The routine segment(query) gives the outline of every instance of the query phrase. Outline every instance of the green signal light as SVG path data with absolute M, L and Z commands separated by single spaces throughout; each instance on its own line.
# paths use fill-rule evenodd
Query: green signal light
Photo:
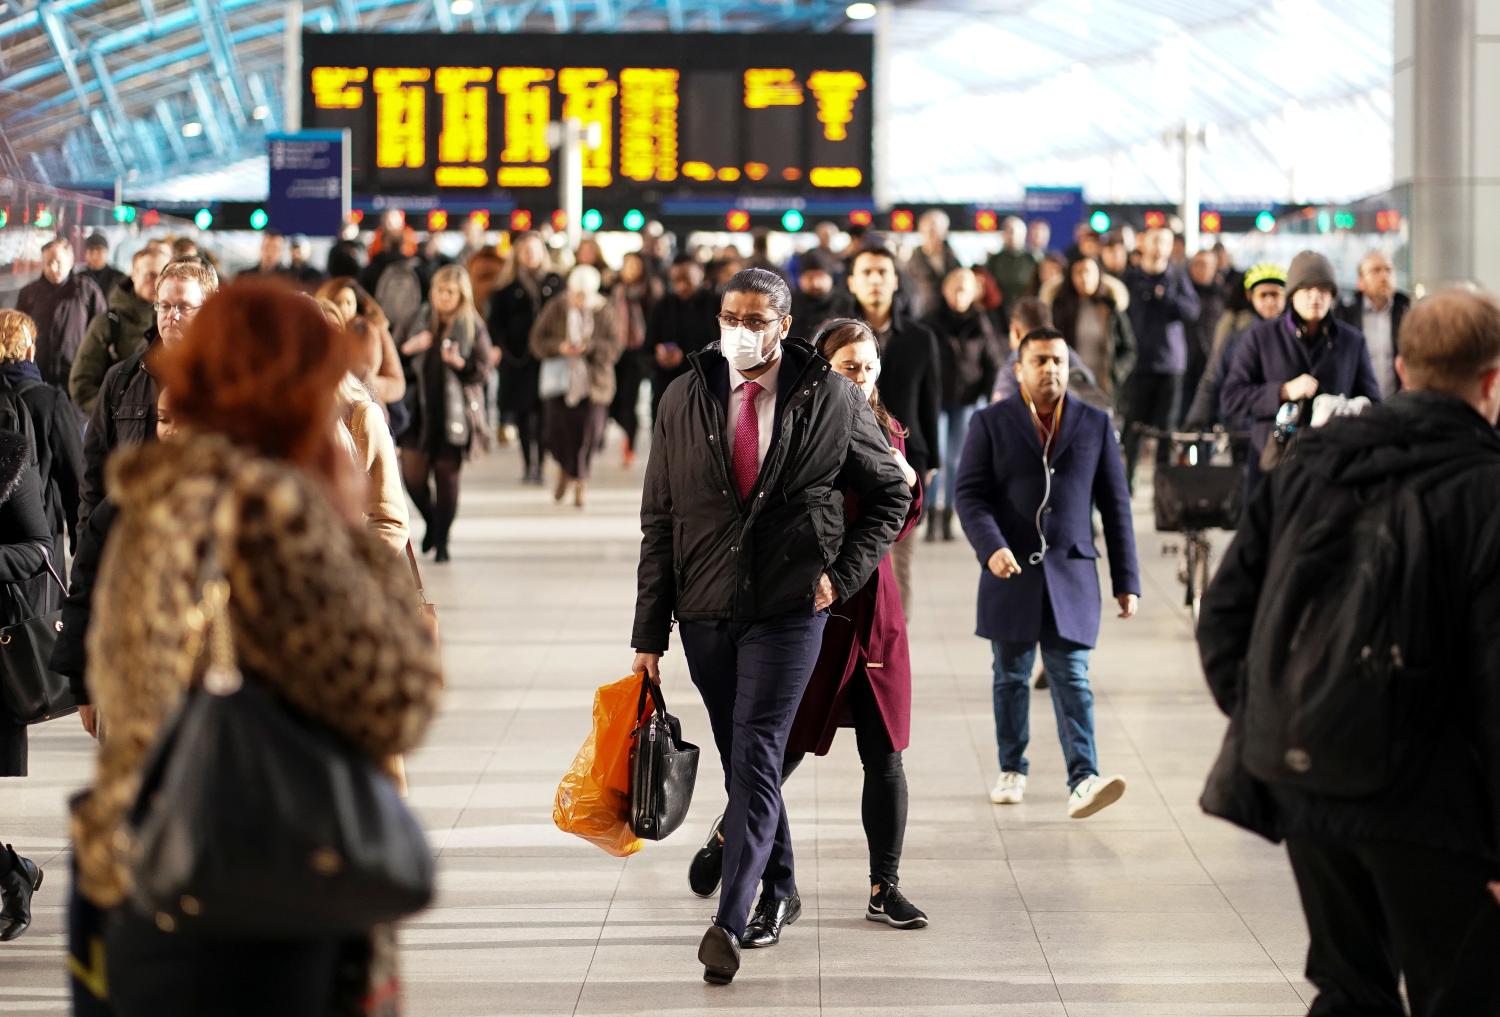
M 1096 210 L 1091 215 L 1089 219 L 1089 225 L 1094 232 L 1102 234 L 1109 231 L 1112 224 L 1112 220 L 1109 214 L 1102 210 Z
M 588 209 L 583 214 L 581 218 L 581 224 L 584 230 L 590 232 L 597 232 L 602 228 L 604 221 L 604 216 L 598 209 Z
M 805 219 L 803 213 L 796 209 L 789 209 L 782 216 L 781 221 L 783 228 L 788 232 L 798 232 L 805 226 Z
M 623 224 L 627 230 L 634 232 L 638 232 L 644 227 L 646 219 L 644 213 L 637 209 L 632 209 L 627 212 L 623 218 Z
M 0 229 L 5 228 L 8 224 L 8 209 L 0 209 Z
M 34 224 L 37 228 L 44 229 L 49 229 L 53 227 L 55 222 L 55 218 L 52 212 L 47 207 L 42 207 L 38 209 Z
M 1316 220 L 1316 227 L 1319 233 L 1328 233 L 1332 229 L 1333 221 L 1332 215 L 1326 210 L 1321 210 L 1317 213 Z
M 1272 212 L 1263 210 L 1256 215 L 1254 222 L 1256 229 L 1263 233 L 1268 233 L 1273 231 L 1276 227 L 1277 221 L 1276 217 Z
M 113 218 L 117 223 L 126 224 L 134 222 L 138 213 L 134 206 L 126 205 L 117 205 L 113 211 Z
M 203 208 L 198 210 L 194 216 L 193 221 L 197 228 L 201 231 L 205 231 L 209 229 L 214 221 L 214 217 L 211 211 L 207 208 Z
M 265 229 L 269 221 L 268 213 L 262 208 L 256 208 L 251 213 L 249 217 L 249 223 L 252 229 L 258 231 Z

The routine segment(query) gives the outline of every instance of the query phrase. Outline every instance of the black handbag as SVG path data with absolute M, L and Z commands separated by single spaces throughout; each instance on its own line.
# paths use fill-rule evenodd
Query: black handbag
M 638 838 L 660 841 L 677 829 L 687 816 L 694 790 L 700 753 L 698 747 L 683 741 L 680 721 L 667 713 L 659 686 L 643 675 L 638 710 L 638 724 L 633 732 L 630 759 L 630 827 Z M 648 694 L 655 708 L 649 717 L 645 715 Z
M 293 712 L 236 667 L 227 618 L 228 586 L 221 578 L 206 584 L 201 610 L 210 659 L 201 685 L 193 688 L 148 759 L 137 800 L 127 819 L 135 840 L 131 866 L 135 905 L 164 929 L 241 938 L 294 939 L 357 935 L 425 908 L 434 893 L 434 861 L 422 829 L 378 764 L 322 726 Z
M 0 710 L 21 723 L 34 724 L 77 712 L 78 706 L 67 677 L 50 669 L 49 663 L 62 626 L 60 610 L 42 612 L 0 629 Z M 31 615 L 34 609 L 19 584 L 7 584 L 8 595 L 17 602 L 18 614 Z M 46 570 L 65 595 L 67 587 L 47 556 Z

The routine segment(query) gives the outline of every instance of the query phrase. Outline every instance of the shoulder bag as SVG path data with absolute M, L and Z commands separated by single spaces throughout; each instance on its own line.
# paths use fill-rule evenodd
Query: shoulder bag
M 660 687 L 643 674 L 637 713 L 637 728 L 633 731 L 630 758 L 630 818 L 632 831 L 642 839 L 661 840 L 677 829 L 687 816 L 694 790 L 699 759 L 699 747 L 683 741 L 680 721 L 667 713 Z M 646 716 L 648 695 L 655 708 Z
M 6 714 L 22 723 L 34 724 L 77 712 L 77 704 L 68 679 L 48 666 L 62 626 L 61 610 L 34 614 L 22 584 L 7 584 L 7 595 L 20 604 L 22 614 L 33 615 L 25 620 L 0 629 L 0 705 Z M 65 597 L 66 586 L 47 554 L 46 569 Z
M 237 938 L 293 939 L 361 934 L 425 908 L 434 893 L 434 861 L 422 829 L 378 764 L 321 725 L 295 713 L 237 667 L 228 617 L 229 586 L 221 576 L 207 582 L 194 624 L 210 657 L 201 684 L 190 690 L 180 711 L 167 725 L 144 770 L 140 791 L 128 818 L 134 850 L 130 860 L 134 904 L 164 929 Z

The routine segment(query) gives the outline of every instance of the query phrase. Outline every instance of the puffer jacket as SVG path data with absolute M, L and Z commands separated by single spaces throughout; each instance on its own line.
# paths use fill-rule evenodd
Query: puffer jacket
M 1223 563 L 1203 600 L 1197 639 L 1208 685 L 1220 709 L 1233 717 L 1245 696 L 1245 658 L 1261 601 L 1279 594 L 1266 580 L 1281 546 L 1327 507 L 1318 494 L 1330 485 L 1362 487 L 1452 464 L 1451 474 L 1423 494 L 1434 589 L 1404 600 L 1404 609 L 1423 613 L 1425 627 L 1449 655 L 1434 666 L 1424 694 L 1433 705 L 1434 726 L 1423 733 L 1423 746 L 1389 787 L 1364 799 L 1338 799 L 1266 784 L 1251 777 L 1242 763 L 1245 733 L 1236 719 L 1204 793 L 1204 809 L 1272 839 L 1289 836 L 1411 843 L 1500 861 L 1500 640 L 1494 622 L 1500 615 L 1500 516 L 1494 512 L 1495 491 L 1500 488 L 1500 440 L 1492 426 L 1464 402 L 1436 393 L 1407 391 L 1357 417 L 1338 420 L 1299 439 L 1294 453 L 1257 487 Z
M 748 499 L 740 499 L 730 470 L 730 451 L 725 428 L 729 391 L 728 365 L 716 343 L 689 358 L 691 371 L 671 384 L 661 402 L 642 494 L 642 542 L 632 646 L 639 652 L 665 653 L 673 621 L 759 620 L 812 607 L 819 576 L 826 571 L 841 601 L 863 587 L 901 530 L 912 496 L 863 394 L 800 339 L 783 342 L 777 389 L 777 421 L 765 461 Z M 858 497 L 861 517 L 846 527 L 841 488 Z

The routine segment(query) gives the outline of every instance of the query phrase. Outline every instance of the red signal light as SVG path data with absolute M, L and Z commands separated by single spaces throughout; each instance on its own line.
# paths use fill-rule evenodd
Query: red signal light
M 560 231 L 566 229 L 568 224 L 568 216 L 565 211 L 560 209 L 553 212 L 551 216 L 551 224 L 554 229 Z
M 1200 227 L 1203 232 L 1216 234 L 1221 232 L 1222 228 L 1222 218 L 1221 214 L 1215 211 L 1203 211 L 1200 216 Z
M 1152 229 L 1165 228 L 1167 224 L 1167 217 L 1166 213 L 1160 210 L 1150 210 L 1145 213 L 1144 220 L 1144 224 L 1147 229 Z
M 981 210 L 975 213 L 975 230 L 982 232 L 993 232 L 999 229 L 999 216 L 994 210 Z
M 429 232 L 433 232 L 447 230 L 449 219 L 448 213 L 443 210 L 435 210 L 430 212 L 427 217 L 427 227 Z
M 860 209 L 852 211 L 849 215 L 849 220 L 851 225 L 864 226 L 870 226 L 873 222 L 873 215 L 871 211 L 867 209 Z
M 910 233 L 915 229 L 915 217 L 912 211 L 904 209 L 893 210 L 890 217 L 891 229 L 896 232 Z
M 510 230 L 513 232 L 524 232 L 531 229 L 533 221 L 531 213 L 527 210 L 521 209 L 516 209 L 510 213 Z
M 1395 209 L 1383 209 L 1376 212 L 1376 222 L 1377 230 L 1381 232 L 1391 232 L 1399 229 L 1402 221 L 1401 213 Z
M 736 209 L 729 212 L 726 217 L 726 225 L 730 231 L 741 232 L 748 230 L 750 226 L 750 214 L 744 210 Z
M 477 210 L 470 215 L 470 220 L 478 224 L 481 229 L 489 230 L 490 224 L 490 212 L 487 210 Z

